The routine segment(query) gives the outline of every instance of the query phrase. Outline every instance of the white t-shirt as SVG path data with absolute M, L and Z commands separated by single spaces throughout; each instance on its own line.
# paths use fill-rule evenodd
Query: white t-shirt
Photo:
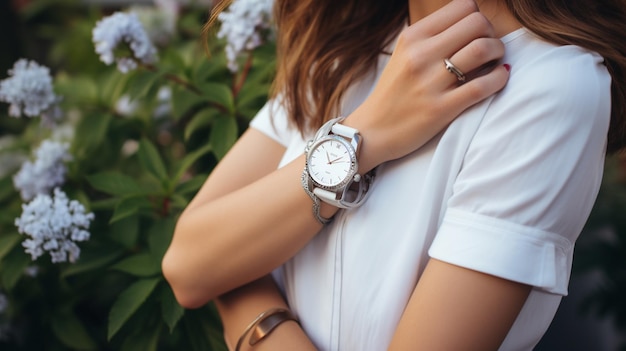
M 500 93 L 468 109 L 445 130 L 424 146 L 403 158 L 381 165 L 370 197 L 361 208 L 342 211 L 294 257 L 274 272 L 274 276 L 306 332 L 320 350 L 363 351 L 381 351 L 388 347 L 400 318 L 429 257 L 500 277 L 535 286 L 500 350 L 531 350 L 549 326 L 562 296 L 567 294 L 574 244 L 591 210 L 601 182 L 610 112 L 610 77 L 600 56 L 575 46 L 555 46 L 539 39 L 523 28 L 502 37 L 506 47 L 504 61 L 512 66 L 510 81 Z M 250 124 L 287 147 L 281 166 L 303 153 L 305 142 L 298 132 L 288 126 L 284 112 L 275 107 L 273 125 L 270 116 L 270 102 Z M 349 90 L 341 113 L 346 116 L 367 97 L 389 57 L 382 54 L 377 70 Z

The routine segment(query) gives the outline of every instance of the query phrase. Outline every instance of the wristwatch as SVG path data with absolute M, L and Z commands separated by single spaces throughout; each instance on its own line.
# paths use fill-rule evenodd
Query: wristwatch
M 360 206 L 366 199 L 374 179 L 374 170 L 362 176 L 358 172 L 358 155 L 361 138 L 358 130 L 339 123 L 346 117 L 338 117 L 325 123 L 315 135 L 313 139 L 308 142 L 305 149 L 306 161 L 303 177 L 303 187 L 315 201 L 312 195 L 325 202 L 340 208 L 354 208 Z

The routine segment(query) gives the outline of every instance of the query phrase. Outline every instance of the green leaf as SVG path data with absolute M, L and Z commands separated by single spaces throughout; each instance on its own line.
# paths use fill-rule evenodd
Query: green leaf
M 139 215 L 133 215 L 116 221 L 110 225 L 109 230 L 109 236 L 116 242 L 120 244 L 125 248 L 129 249 L 134 247 L 137 243 L 139 236 Z
M 217 351 L 228 351 L 224 343 L 223 334 L 220 321 L 218 316 L 211 313 L 211 302 L 205 307 L 194 310 L 190 310 L 185 314 L 185 318 L 181 321 L 185 329 L 185 336 L 191 346 L 191 350 L 198 351 L 208 350 Z
M 55 81 L 55 89 L 60 95 L 68 98 L 68 103 L 73 104 L 91 104 L 97 102 L 98 98 L 98 86 L 95 80 L 90 77 L 84 76 L 79 76 L 71 77 L 67 75 L 60 75 Z
M 91 175 L 86 178 L 93 188 L 108 194 L 120 196 L 128 196 L 142 193 L 140 186 L 133 178 L 118 172 L 104 172 L 92 175 Z
M 207 81 L 214 76 L 220 74 L 227 72 L 226 67 L 226 60 L 220 57 L 213 55 L 210 59 L 205 59 L 200 62 L 194 72 L 193 76 L 194 82 L 198 85 Z
M 175 297 L 171 288 L 168 284 L 161 284 L 161 308 L 163 319 L 168 326 L 171 334 L 180 320 L 183 316 L 185 311 L 183 307 L 179 304 Z
M 251 83 L 244 85 L 237 96 L 237 108 L 246 107 L 250 105 L 260 101 L 264 102 L 267 100 L 268 94 L 270 87 L 270 83 L 260 84 Z M 262 107 L 262 103 L 258 103 L 259 106 L 252 106 L 258 109 L 258 108 Z
M 176 193 L 180 195 L 184 195 L 197 192 L 205 182 L 208 176 L 206 175 L 198 175 L 183 183 L 179 184 L 175 190 Z
M 4 289 L 9 290 L 13 289 L 21 277 L 22 277 L 27 266 L 32 263 L 31 258 L 24 251 L 17 247 L 5 256 L 0 266 L 2 270 L 2 285 Z
M 126 86 L 130 77 L 128 74 L 123 74 L 116 70 L 112 70 L 107 74 L 102 77 L 102 83 L 100 88 L 101 94 L 101 98 L 103 102 L 109 102 L 116 101 L 124 94 Z
M 161 77 L 159 73 L 145 70 L 136 70 L 133 76 L 129 79 L 126 91 L 129 97 L 133 100 L 143 99 L 147 96 L 153 96 L 158 89 L 160 80 Z
M 104 142 L 112 117 L 110 114 L 90 114 L 82 117 L 76 126 L 75 137 L 72 146 L 72 154 L 79 160 L 87 157 Z
M 175 219 L 171 217 L 156 220 L 149 229 L 148 236 L 148 246 L 153 257 L 157 261 L 160 263 L 171 242 L 176 224 Z
M 172 179 L 172 184 L 176 184 L 194 163 L 201 157 L 212 150 L 212 144 L 208 144 L 186 155 L 181 161 L 178 165 L 176 170 Z
M 127 198 L 119 201 L 115 207 L 113 215 L 109 221 L 109 224 L 112 224 L 118 221 L 134 215 L 138 213 L 139 209 L 137 205 L 133 200 L 137 200 L 137 198 Z
M 107 247 L 101 249 L 96 252 L 84 251 L 81 255 L 80 259 L 75 263 L 62 270 L 61 277 L 64 278 L 78 274 L 93 271 L 104 267 L 116 260 L 122 255 L 122 251 L 118 250 L 113 250 Z
M 200 87 L 204 94 L 206 99 L 219 105 L 226 109 L 231 115 L 234 114 L 235 108 L 234 99 L 231 88 L 228 85 L 219 83 L 203 83 Z
M 116 207 L 120 200 L 119 198 L 109 198 L 101 200 L 92 202 L 91 201 L 90 208 L 93 210 L 112 210 Z
M 161 332 L 162 326 L 152 328 L 143 328 L 135 331 L 125 339 L 121 347 L 120 351 L 156 351 L 158 346 L 159 337 Z
M 138 197 L 129 197 L 121 199 L 116 206 L 112 217 L 109 222 L 110 225 L 118 221 L 134 215 L 138 213 L 141 209 L 150 208 L 152 205 L 149 200 L 143 196 Z
M 22 239 L 23 239 L 22 235 L 21 235 L 17 233 L 10 233 L 12 234 L 4 235 L 0 236 L 0 260 L 2 260 L 18 243 Z
M 0 178 L 0 201 L 3 201 L 8 198 L 17 194 L 16 190 L 13 184 L 13 178 L 9 176 L 7 176 L 3 178 Z
M 187 142 L 191 136 L 199 129 L 209 126 L 211 123 L 219 113 L 216 109 L 207 109 L 202 110 L 194 116 L 186 126 L 184 132 L 184 138 Z
M 222 159 L 228 151 L 234 144 L 238 137 L 238 127 L 235 118 L 220 116 L 214 122 L 210 137 L 210 142 L 213 147 L 213 151 L 218 159 Z
M 187 316 L 182 320 L 185 332 L 185 337 L 187 341 L 190 345 L 192 351 L 213 350 L 209 336 L 206 329 L 206 322 L 201 318 L 195 316 L 199 313 L 196 311 L 190 311 L 189 318 Z
M 111 265 L 111 269 L 116 270 L 136 276 L 141 277 L 151 277 L 161 273 L 160 265 L 156 262 L 151 254 L 147 253 L 140 253 L 131 256 L 124 259 L 112 266 Z
M 84 323 L 78 319 L 74 313 L 70 311 L 63 311 L 52 316 L 52 321 L 51 326 L 54 333 L 59 340 L 67 347 L 74 350 L 94 350 L 98 348 L 93 338 L 88 333 L 84 326 Z
M 180 194 L 174 193 L 170 198 L 171 203 L 170 205 L 172 209 L 181 209 L 181 210 L 187 207 L 189 203 L 189 200 L 185 197 L 180 195 Z
M 181 119 L 184 116 L 193 108 L 197 106 L 202 104 L 206 104 L 206 101 L 203 97 L 182 88 L 177 88 L 179 89 L 174 89 L 172 97 L 172 112 L 175 120 Z
M 108 336 L 108 340 L 111 340 L 120 329 L 126 322 L 148 298 L 151 294 L 161 278 L 154 278 L 150 279 L 143 279 L 136 282 L 121 293 L 113 305 L 109 313 Z
M 168 176 L 165 166 L 162 159 L 153 143 L 144 138 L 140 141 L 140 145 L 138 153 L 139 160 L 144 170 L 148 171 L 152 174 L 158 179 L 162 181 L 167 180 Z

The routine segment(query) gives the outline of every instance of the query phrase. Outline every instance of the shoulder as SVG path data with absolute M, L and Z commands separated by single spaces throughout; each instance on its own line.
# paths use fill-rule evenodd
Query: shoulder
M 518 34 L 505 44 L 508 50 L 504 60 L 512 66 L 511 76 L 507 85 L 498 96 L 497 103 L 524 107 L 524 111 L 536 109 L 553 110 L 551 116 L 562 116 L 566 114 L 572 118 L 593 116 L 597 118 L 608 118 L 606 111 L 610 107 L 611 79 L 602 57 L 598 54 L 573 45 L 561 46 L 549 43 L 522 28 Z
M 611 78 L 601 56 L 595 53 L 573 45 L 561 46 L 549 43 L 523 29 L 513 33 L 517 35 L 511 38 L 504 37 L 507 52 L 503 61 L 511 65 L 511 74 L 507 85 L 491 100 L 481 123 L 479 132 L 505 134 L 509 132 L 521 133 L 526 132 L 530 135 L 541 135 L 543 140 L 574 137 L 568 133 L 587 134 L 584 138 L 591 137 L 604 147 L 604 140 L 607 134 L 611 111 Z M 524 139 L 532 143 L 532 138 Z

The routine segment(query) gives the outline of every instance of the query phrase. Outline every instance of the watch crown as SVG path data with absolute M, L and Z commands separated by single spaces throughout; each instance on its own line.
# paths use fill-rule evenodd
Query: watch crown
M 355 174 L 353 180 L 354 178 L 354 182 L 358 182 L 362 179 L 361 178 L 360 174 L 356 173 L 358 174 Z

